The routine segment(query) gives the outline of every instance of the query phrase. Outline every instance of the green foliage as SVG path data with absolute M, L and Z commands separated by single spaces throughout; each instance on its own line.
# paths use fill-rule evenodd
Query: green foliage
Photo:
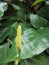
M 0 65 L 14 65 L 14 61 L 20 57 L 20 63 L 17 65 L 49 65 L 49 3 L 48 5 L 47 0 L 43 1 L 45 0 L 37 0 L 33 2 L 34 1 L 30 0 L 25 1 L 25 0 L 21 2 L 22 1 L 17 0 L 17 1 L 14 0 L 10 1 L 2 0 L 4 1 L 0 1 Z M 22 43 L 21 52 L 16 46 L 16 41 L 17 31 L 18 25 L 21 25 L 22 29 L 22 38 L 21 36 Z M 29 4 L 32 2 L 34 4 Z

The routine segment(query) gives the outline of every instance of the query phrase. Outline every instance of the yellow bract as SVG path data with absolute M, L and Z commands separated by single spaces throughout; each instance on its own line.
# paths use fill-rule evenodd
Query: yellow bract
M 19 24 L 17 31 L 17 36 L 16 41 L 16 45 L 19 50 L 21 49 L 21 26 Z

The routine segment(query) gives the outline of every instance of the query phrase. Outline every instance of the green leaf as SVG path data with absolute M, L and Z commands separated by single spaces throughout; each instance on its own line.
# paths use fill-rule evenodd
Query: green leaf
M 18 53 L 18 49 L 16 48 L 16 44 L 14 42 L 10 48 L 9 49 L 8 43 L 5 44 L 1 46 L 0 44 L 0 64 L 11 62 L 16 60 L 19 55 Z
M 49 65 L 49 56 L 45 54 L 40 54 L 42 55 L 39 55 L 31 59 L 29 60 L 31 60 L 30 63 L 34 65 Z
M 20 65 L 49 65 L 49 56 L 48 56 L 45 54 L 41 54 L 37 56 L 29 59 L 30 60 L 22 60 L 20 63 Z
M 30 17 L 30 21 L 33 27 L 38 28 L 42 27 L 46 27 L 47 26 L 48 27 L 49 26 L 49 22 L 44 18 L 38 15 L 31 14 Z
M 11 17 L 7 16 L 9 17 L 5 17 L 5 20 L 4 20 L 0 22 L 1 24 L 0 25 L 0 29 L 6 28 L 9 27 L 16 22 L 16 16 L 9 16 Z M 3 18 L 3 19 L 4 19 L 4 18 Z
M 49 19 L 49 5 L 45 5 L 41 8 L 39 9 L 41 10 L 37 11 L 38 14 L 48 19 Z
M 0 43 L 4 41 L 6 37 L 10 35 L 17 30 L 18 23 L 16 21 L 14 24 L 9 27 L 6 28 L 0 31 Z
M 0 19 L 4 14 L 4 13 L 7 9 L 7 3 L 3 2 L 0 2 Z
M 19 5 L 11 4 L 14 9 L 16 10 L 20 10 L 20 7 L 18 6 Z
M 31 5 L 33 6 L 38 4 L 39 3 L 43 2 L 45 0 L 37 0 Z
M 22 36 L 22 44 L 21 55 L 21 59 L 24 59 L 29 58 L 33 56 L 38 55 L 48 48 L 49 48 L 49 28 L 42 28 L 38 30 L 30 29 L 29 29 L 25 31 L 24 32 Z

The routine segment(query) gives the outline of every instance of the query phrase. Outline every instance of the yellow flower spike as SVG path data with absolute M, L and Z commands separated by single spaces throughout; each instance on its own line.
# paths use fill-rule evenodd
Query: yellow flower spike
M 16 45 L 19 50 L 21 49 L 21 25 L 19 25 L 17 31 L 17 36 L 16 41 Z
M 19 57 L 15 60 L 15 64 L 13 65 L 18 65 L 18 62 L 19 64 L 21 57 L 20 59 L 21 51 L 21 25 L 19 25 L 17 31 L 16 43 L 16 47 L 18 48 L 19 52 Z

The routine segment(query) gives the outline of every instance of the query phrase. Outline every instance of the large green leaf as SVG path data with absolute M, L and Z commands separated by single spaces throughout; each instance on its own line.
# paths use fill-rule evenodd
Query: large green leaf
M 2 17 L 4 13 L 7 9 L 7 3 L 3 2 L 0 2 L 0 19 Z
M 21 59 L 24 59 L 29 58 L 33 56 L 37 55 L 41 53 L 49 47 L 49 28 L 42 28 L 38 30 L 30 29 L 29 29 L 25 31 L 24 32 L 22 36 L 22 44 L 21 55 Z
M 44 18 L 38 15 L 31 14 L 30 16 L 30 20 L 33 27 L 34 26 L 36 28 L 47 26 L 49 26 L 49 22 Z

